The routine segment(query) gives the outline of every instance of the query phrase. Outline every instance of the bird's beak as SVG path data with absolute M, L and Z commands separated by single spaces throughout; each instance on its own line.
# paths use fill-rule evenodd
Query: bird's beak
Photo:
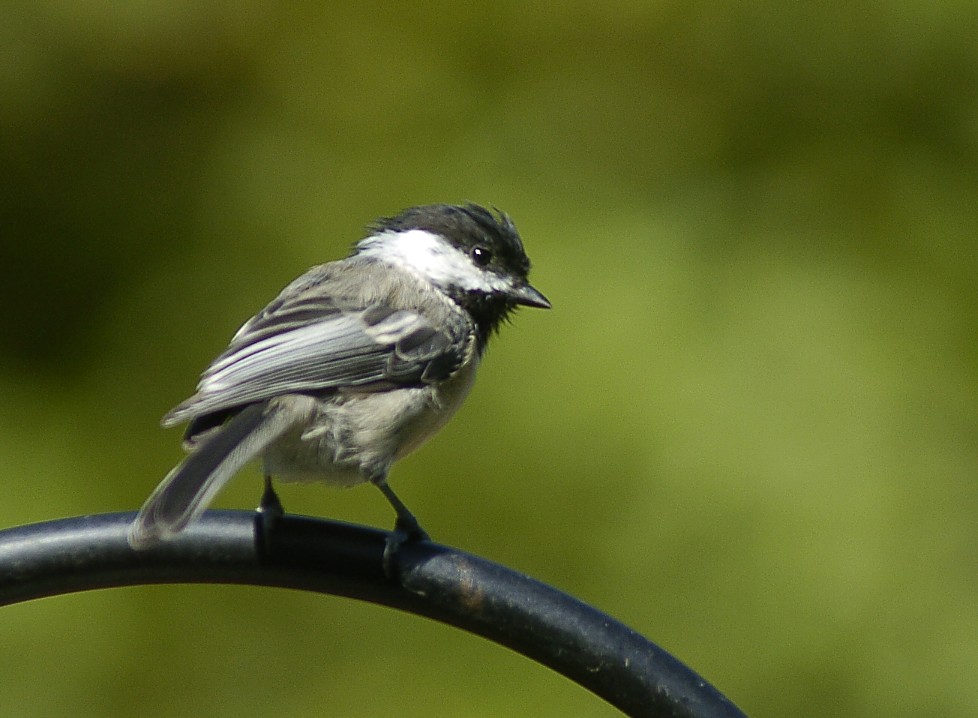
M 545 296 L 529 284 L 514 288 L 510 293 L 511 298 L 519 305 L 546 309 L 550 309 L 552 305 Z

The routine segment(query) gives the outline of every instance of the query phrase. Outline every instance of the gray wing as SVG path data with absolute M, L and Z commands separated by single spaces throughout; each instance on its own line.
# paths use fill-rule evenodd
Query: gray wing
M 315 285 L 295 283 L 293 293 L 288 290 L 238 331 L 227 350 L 210 365 L 202 376 L 196 394 L 172 410 L 162 419 L 165 426 L 225 411 L 282 394 L 320 392 L 355 386 L 374 391 L 446 380 L 461 365 L 469 348 L 470 327 L 461 313 L 437 328 L 428 317 L 414 311 L 377 304 L 361 309 L 350 308 L 348 302 L 339 303 Z

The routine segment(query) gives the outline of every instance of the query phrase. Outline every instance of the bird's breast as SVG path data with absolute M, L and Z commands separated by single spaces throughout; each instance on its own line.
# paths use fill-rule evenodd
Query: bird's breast
M 420 410 L 412 413 L 414 418 L 406 422 L 401 432 L 401 441 L 394 458 L 399 459 L 409 454 L 439 431 L 455 413 L 461 405 L 473 386 L 479 360 L 475 355 L 469 363 L 444 382 L 419 390 L 428 393 Z
M 399 388 L 381 392 L 358 392 L 346 390 L 318 400 L 316 409 L 308 423 L 292 434 L 284 437 L 264 455 L 266 472 L 285 481 L 319 481 L 348 486 L 385 476 L 393 462 L 411 453 L 440 430 L 460 407 L 474 384 L 478 361 L 476 357 L 446 381 L 424 386 Z

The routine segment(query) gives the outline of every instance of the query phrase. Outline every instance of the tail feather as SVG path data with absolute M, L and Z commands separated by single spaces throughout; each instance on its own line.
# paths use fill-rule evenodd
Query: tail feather
M 301 412 L 291 411 L 284 401 L 272 401 L 253 404 L 245 407 L 220 428 L 210 435 L 170 472 L 146 501 L 129 530 L 128 542 L 135 549 L 143 548 L 173 537 L 201 514 L 231 477 L 248 463 L 262 454 L 267 447 L 303 418 Z

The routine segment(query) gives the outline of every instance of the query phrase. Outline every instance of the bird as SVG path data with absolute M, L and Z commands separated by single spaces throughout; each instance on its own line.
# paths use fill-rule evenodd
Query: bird
M 286 286 L 269 304 L 240 327 L 225 350 L 203 372 L 194 394 L 163 416 L 163 427 L 188 423 L 183 444 L 187 454 L 153 490 L 129 527 L 127 538 L 132 549 L 141 550 L 174 538 L 200 516 L 232 477 L 253 460 L 262 460 L 265 486 L 259 510 L 282 512 L 271 479 L 348 486 L 368 483 L 378 487 L 395 511 L 394 533 L 398 541 L 428 539 L 428 534 L 387 483 L 392 465 L 424 443 L 446 424 L 470 391 L 490 339 L 519 306 L 551 309 L 551 302 L 528 282 L 530 263 L 511 217 L 499 210 L 471 203 L 419 205 L 373 222 L 346 258 L 315 266 Z

